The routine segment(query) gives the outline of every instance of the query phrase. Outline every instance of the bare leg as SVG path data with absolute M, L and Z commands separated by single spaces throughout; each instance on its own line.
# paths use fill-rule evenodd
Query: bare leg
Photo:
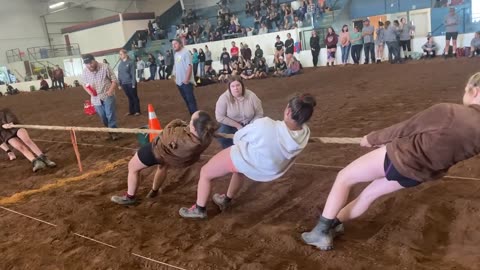
M 163 166 L 159 165 L 155 173 L 153 182 L 152 186 L 152 190 L 157 192 L 164 182 L 166 178 L 167 174 L 168 168 L 167 166 Z
M 21 139 L 25 145 L 27 145 L 31 150 L 34 153 L 38 156 L 42 155 L 43 153 L 36 144 L 32 140 L 29 136 L 27 131 L 25 130 L 27 129 L 20 128 L 17 133 L 17 137 Z
M 36 158 L 35 156 L 22 141 L 18 138 L 15 137 L 8 140 L 8 144 L 9 144 L 14 148 L 23 154 L 28 160 L 32 162 Z
M 243 184 L 244 177 L 243 174 L 237 173 L 233 173 L 231 178 L 227 193 L 226 194 L 230 199 L 234 198 L 237 193 L 241 188 Z
M 330 191 L 322 216 L 328 219 L 334 219 L 345 204 L 349 194 L 350 188 L 354 185 L 363 182 L 368 182 L 385 177 L 385 173 L 383 167 L 386 151 L 385 147 L 382 147 L 366 154 L 349 164 L 348 166 L 338 173 L 337 177 L 331 191 Z
M 446 40 L 445 45 L 444 54 L 447 55 L 448 55 L 449 48 L 450 46 L 450 40 Z
M 404 187 L 400 185 L 397 181 L 389 181 L 385 178 L 381 178 L 374 181 L 367 186 L 356 199 L 351 202 L 341 210 L 337 216 L 338 219 L 342 222 L 357 218 L 363 214 L 376 199 L 387 194 L 403 189 Z
M 11 159 L 11 161 L 16 159 L 16 157 L 14 153 L 10 151 L 10 149 L 6 143 L 2 143 L 0 146 L 0 148 L 2 148 L 6 153 L 7 151 L 7 154 L 9 158 L 10 161 Z M 11 152 L 8 152 L 9 151 Z
M 457 40 L 454 39 L 452 42 L 453 48 L 453 54 L 456 54 L 457 46 Z
M 128 195 L 133 196 L 135 195 L 138 185 L 139 179 L 139 175 L 140 171 L 148 167 L 140 161 L 138 157 L 138 156 L 137 152 L 132 159 L 130 161 L 128 165 L 128 187 L 127 191 Z

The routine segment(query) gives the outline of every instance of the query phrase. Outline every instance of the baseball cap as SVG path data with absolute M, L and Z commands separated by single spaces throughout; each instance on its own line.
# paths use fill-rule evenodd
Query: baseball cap
M 82 57 L 84 64 L 89 64 L 93 61 L 95 60 L 94 56 L 90 54 L 85 54 L 87 55 L 83 55 Z

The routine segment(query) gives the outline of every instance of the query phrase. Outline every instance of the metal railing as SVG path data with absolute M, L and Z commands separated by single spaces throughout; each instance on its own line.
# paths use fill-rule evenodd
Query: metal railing
M 24 53 L 19 50 L 21 49 L 17 48 L 15 49 L 7 50 L 6 53 L 7 62 L 9 63 L 22 61 L 26 60 L 26 57 Z
M 64 44 L 48 46 L 34 47 L 28 48 L 27 51 L 28 57 L 31 59 L 44 59 L 49 58 L 60 57 L 80 55 L 81 53 L 80 49 L 79 44 L 74 43 L 69 45 Z

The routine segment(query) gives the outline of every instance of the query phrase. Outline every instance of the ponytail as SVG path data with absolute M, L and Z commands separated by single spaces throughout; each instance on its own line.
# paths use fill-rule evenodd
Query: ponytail
M 293 97 L 289 100 L 288 105 L 291 110 L 292 114 L 292 119 L 299 125 L 306 123 L 311 117 L 313 113 L 314 109 L 316 105 L 316 100 L 313 95 L 306 93 L 308 94 L 298 94 Z

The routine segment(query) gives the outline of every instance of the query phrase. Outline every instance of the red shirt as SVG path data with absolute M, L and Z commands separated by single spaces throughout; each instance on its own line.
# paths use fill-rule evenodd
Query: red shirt
M 231 48 L 230 53 L 232 56 L 238 56 L 239 52 L 239 48 L 235 46 Z

